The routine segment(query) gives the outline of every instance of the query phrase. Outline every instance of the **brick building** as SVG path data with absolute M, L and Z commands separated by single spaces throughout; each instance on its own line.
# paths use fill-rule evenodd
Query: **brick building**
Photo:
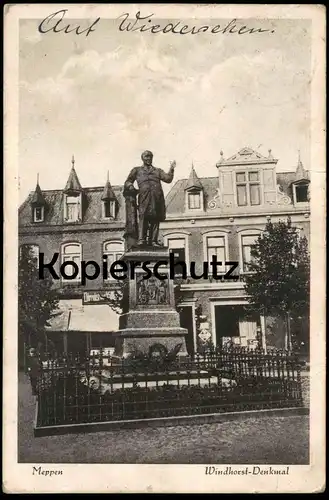
M 36 252 L 45 253 L 44 262 L 50 262 L 55 252 L 59 252 L 59 257 L 53 268 L 58 273 L 60 264 L 68 260 L 74 261 L 91 260 L 102 263 L 102 256 L 106 255 L 109 263 L 119 259 L 124 253 L 123 235 L 125 226 L 125 209 L 121 186 L 111 186 L 109 178 L 103 187 L 82 188 L 72 158 L 72 167 L 66 184 L 63 190 L 42 191 L 38 182 L 34 192 L 29 195 L 19 210 L 19 245 L 32 245 Z M 86 286 L 82 286 L 78 275 L 75 281 L 62 279 L 54 281 L 60 300 L 60 313 L 54 317 L 47 335 L 58 348 L 70 351 L 76 349 L 96 348 L 107 343 L 110 332 L 118 329 L 118 317 L 106 303 L 106 295 L 117 285 L 113 279 L 103 280 L 101 275 L 97 280 L 88 280 Z M 73 271 L 67 270 L 68 276 Z
M 184 313 L 182 315 L 182 325 L 188 328 L 195 348 L 197 344 L 197 334 L 195 326 L 195 316 L 196 302 L 200 305 L 209 325 L 213 343 L 217 345 L 229 339 L 246 346 L 252 344 L 259 336 L 262 340 L 263 346 L 271 344 L 281 348 L 285 346 L 285 327 L 279 319 L 259 317 L 246 318 L 242 307 L 247 303 L 243 279 L 248 270 L 251 247 L 269 220 L 274 223 L 290 216 L 293 224 L 309 240 L 309 217 L 310 213 L 309 200 L 309 173 L 304 168 L 299 158 L 296 170 L 282 173 L 276 173 L 277 160 L 272 157 L 271 150 L 266 158 L 250 148 L 244 148 L 226 160 L 222 151 L 217 166 L 217 176 L 204 178 L 199 177 L 192 165 L 189 178 L 178 180 L 167 196 L 167 218 L 162 227 L 162 234 L 165 244 L 169 246 L 179 259 L 188 262 L 196 261 L 196 274 L 202 275 L 202 263 L 215 255 L 219 261 L 239 261 L 238 280 L 221 282 L 212 278 L 197 280 L 189 279 L 182 285 Z
M 239 261 L 239 280 L 232 282 L 218 282 L 211 278 L 198 280 L 187 277 L 182 286 L 182 300 L 181 325 L 189 330 L 188 347 L 191 353 L 197 348 L 196 307 L 200 307 L 209 325 L 213 343 L 217 345 L 229 338 L 243 345 L 250 345 L 260 336 L 264 345 L 269 344 L 284 347 L 284 329 L 277 319 L 260 317 L 246 318 L 242 308 L 247 301 L 244 290 L 243 276 L 247 272 L 251 246 L 268 221 L 286 220 L 289 215 L 294 225 L 309 239 L 309 175 L 299 158 L 296 169 L 285 172 L 276 173 L 277 160 L 270 153 L 265 157 L 249 148 L 244 148 L 226 160 L 222 153 L 211 177 L 200 177 L 192 166 L 189 178 L 177 180 L 166 197 L 167 217 L 160 227 L 161 236 L 178 260 L 185 260 L 188 269 L 191 261 L 196 263 L 195 272 L 202 274 L 203 263 L 216 254 L 219 261 Z M 72 168 L 64 190 L 42 191 L 38 183 L 34 192 L 29 195 L 19 210 L 19 245 L 33 245 L 37 252 L 45 253 L 45 261 L 50 261 L 55 251 L 60 253 L 55 269 L 66 260 L 92 260 L 101 263 L 104 254 L 110 264 L 124 254 L 125 209 L 121 186 L 111 186 L 108 178 L 104 186 L 87 188 L 81 186 L 72 160 Z M 106 297 L 117 284 L 113 279 L 104 280 L 101 276 L 81 287 L 78 276 L 74 282 L 61 279 L 55 282 L 60 299 L 60 312 L 54 319 L 48 335 L 60 347 L 69 350 L 77 347 L 81 349 L 112 345 L 110 333 L 118 328 L 118 317 L 106 304 Z

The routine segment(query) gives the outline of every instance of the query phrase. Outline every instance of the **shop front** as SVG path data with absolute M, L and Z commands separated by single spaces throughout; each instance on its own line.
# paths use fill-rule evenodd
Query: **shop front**
M 71 300 L 60 300 L 58 310 L 50 321 L 50 325 L 46 330 L 46 334 L 48 342 L 45 350 L 54 350 L 58 352 L 71 353 L 84 353 L 103 348 L 107 348 L 114 347 L 113 333 L 118 330 L 119 316 L 108 305 L 94 301 L 86 302 L 81 299 L 73 299 Z

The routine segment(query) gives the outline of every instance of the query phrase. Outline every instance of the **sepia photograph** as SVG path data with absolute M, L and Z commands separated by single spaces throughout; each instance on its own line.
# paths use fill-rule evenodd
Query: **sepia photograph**
M 54 4 L 15 6 L 6 6 L 5 109 L 5 340 L 5 478 L 2 488 L 8 492 L 146 492 L 320 492 L 325 488 L 324 412 L 325 336 L 325 41 L 325 9 L 321 6 L 285 6 L 189 5 L 84 5 Z M 99 482 L 90 480 L 97 463 Z M 20 469 L 28 481 L 19 486 Z M 10 462 L 16 471 L 16 480 L 9 470 Z

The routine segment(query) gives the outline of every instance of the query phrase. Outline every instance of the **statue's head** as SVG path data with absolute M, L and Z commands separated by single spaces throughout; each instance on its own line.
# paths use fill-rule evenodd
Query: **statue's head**
M 152 165 L 153 155 L 154 154 L 150 151 L 147 150 L 142 153 L 141 158 L 144 164 L 148 166 Z

